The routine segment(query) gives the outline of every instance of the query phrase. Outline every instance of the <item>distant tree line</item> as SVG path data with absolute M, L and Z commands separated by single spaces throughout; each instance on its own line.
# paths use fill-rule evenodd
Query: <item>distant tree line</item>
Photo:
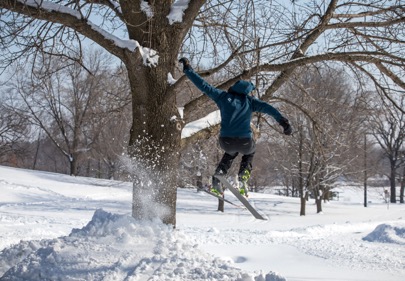
M 2 113 L 6 118 L 2 118 L 1 143 L 2 149 L 0 153 L 1 163 L 13 166 L 76 175 L 116 179 L 121 174 L 120 157 L 126 150 L 130 120 L 130 98 L 125 70 L 121 67 L 113 65 L 111 57 L 100 51 L 92 51 L 86 57 L 91 68 L 86 70 L 79 63 L 70 63 L 60 58 L 43 57 L 42 61 L 44 65 L 36 64 L 31 68 L 17 66 L 12 77 L 2 88 Z
M 400 199 L 402 203 L 405 174 L 403 137 L 405 130 L 405 115 L 380 99 L 378 94 L 360 87 L 343 70 L 324 65 L 318 68 L 309 67 L 293 76 L 282 90 L 283 95 L 273 95 L 272 103 L 287 112 L 295 131 L 292 138 L 284 137 L 271 120 L 264 116 L 254 116 L 255 123 L 260 125 L 260 135 L 251 185 L 257 188 L 274 185 L 282 185 L 283 195 L 301 197 L 301 214 L 305 216 L 305 203 L 310 195 L 314 197 L 318 212 L 322 212 L 322 201 L 327 199 L 339 180 L 363 182 L 365 168 L 368 176 L 385 175 L 390 179 L 391 191 L 399 184 L 401 188 Z M 125 70 L 112 63 L 111 57 L 99 51 L 90 51 L 88 57 L 92 69 L 85 69 L 78 64 L 70 64 L 60 59 L 43 58 L 43 62 L 52 66 L 48 69 L 36 64 L 31 68 L 16 68 L 15 73 L 2 89 L 0 145 L 0 164 L 17 167 L 99 178 L 130 180 L 124 161 L 128 139 L 130 102 Z M 187 145 L 182 149 L 180 186 L 203 184 L 209 185 L 211 175 L 222 153 L 217 144 L 216 135 Z

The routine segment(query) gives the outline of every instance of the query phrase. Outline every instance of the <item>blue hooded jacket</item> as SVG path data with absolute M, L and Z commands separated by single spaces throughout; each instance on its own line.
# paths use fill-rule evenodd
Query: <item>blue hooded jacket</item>
M 253 112 L 261 112 L 270 115 L 279 123 L 282 117 L 279 111 L 267 103 L 249 95 L 249 93 L 255 89 L 255 87 L 251 82 L 240 80 L 235 83 L 229 90 L 228 92 L 218 89 L 208 83 L 190 68 L 184 70 L 185 75 L 192 81 L 195 86 L 209 97 L 216 103 L 220 110 L 221 116 L 221 124 L 220 137 L 229 137 L 250 138 L 252 137 L 252 133 L 250 125 Z

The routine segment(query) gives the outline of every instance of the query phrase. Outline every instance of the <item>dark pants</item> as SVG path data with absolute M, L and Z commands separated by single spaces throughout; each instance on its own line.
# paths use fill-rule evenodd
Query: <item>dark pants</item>
M 243 154 L 238 174 L 242 175 L 246 169 L 250 173 L 252 169 L 252 163 L 256 148 L 254 140 L 251 138 L 241 138 L 219 137 L 219 143 L 221 147 L 225 152 L 215 171 L 215 174 L 226 174 L 231 166 L 233 161 L 239 154 Z M 219 185 L 219 180 L 213 176 L 212 180 L 213 186 L 217 188 Z

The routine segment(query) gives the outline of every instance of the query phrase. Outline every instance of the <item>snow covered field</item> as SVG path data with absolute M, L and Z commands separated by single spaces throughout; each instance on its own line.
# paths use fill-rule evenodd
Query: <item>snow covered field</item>
M 299 217 L 299 201 L 295 198 L 287 198 L 274 195 L 252 193 L 249 200 L 269 220 L 265 221 L 256 220 L 246 211 L 227 205 L 224 213 L 216 212 L 217 200 L 207 194 L 188 189 L 178 189 L 177 227 L 176 231 L 158 222 L 139 222 L 131 218 L 132 184 L 10 168 L 0 166 L 0 280 L 216 280 L 342 280 L 393 281 L 405 280 L 405 204 L 388 205 L 383 202 L 381 189 L 370 189 L 368 196 L 370 202 L 367 208 L 363 207 L 362 190 L 351 187 L 341 187 L 340 200 L 324 204 L 324 214 L 316 214 L 313 202 L 308 202 L 306 217 Z M 232 194 L 225 194 L 228 199 L 233 199 Z

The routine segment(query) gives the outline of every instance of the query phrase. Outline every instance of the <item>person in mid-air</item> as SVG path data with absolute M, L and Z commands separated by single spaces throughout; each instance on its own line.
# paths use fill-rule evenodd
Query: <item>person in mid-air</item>
M 252 166 L 252 162 L 256 148 L 252 133 L 251 124 L 252 112 L 259 112 L 267 114 L 273 117 L 283 128 L 284 134 L 289 135 L 292 133 L 292 129 L 287 118 L 283 117 L 279 111 L 269 104 L 254 97 L 249 95 L 256 87 L 250 82 L 242 80 L 238 81 L 226 91 L 221 90 L 209 84 L 194 71 L 187 58 L 182 58 L 178 61 L 183 64 L 183 71 L 188 78 L 192 81 L 195 86 L 215 102 L 219 108 L 221 117 L 221 126 L 219 139 L 219 143 L 221 147 L 225 152 L 215 171 L 215 174 L 212 178 L 212 192 L 223 195 L 223 189 L 215 175 L 219 174 L 226 175 L 234 160 L 240 152 L 242 158 L 238 174 L 238 178 L 240 183 L 240 193 L 247 196 L 248 188 L 247 182 L 250 177 Z

